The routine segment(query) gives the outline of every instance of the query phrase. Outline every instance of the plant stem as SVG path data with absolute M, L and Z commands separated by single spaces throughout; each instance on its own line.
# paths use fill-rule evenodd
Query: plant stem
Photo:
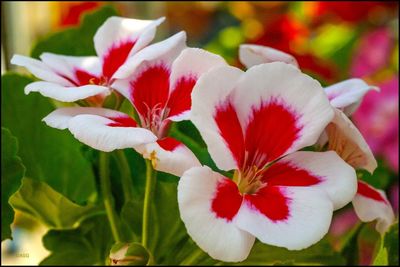
M 120 171 L 122 185 L 123 189 L 124 197 L 125 202 L 130 201 L 128 200 L 132 199 L 133 195 L 132 188 L 133 190 L 133 185 L 131 177 L 131 172 L 130 167 L 125 154 L 123 150 L 117 150 L 116 153 L 117 160 L 116 161 Z
M 117 242 L 121 242 L 120 235 L 117 226 L 117 219 L 113 208 L 112 201 L 111 186 L 109 178 L 109 155 L 105 152 L 100 152 L 100 162 L 99 167 L 100 181 L 100 185 L 105 208 L 106 212 L 110 225 L 111 230 L 115 241 Z
M 149 228 L 149 216 L 151 211 L 150 207 L 150 199 L 151 199 L 155 184 L 155 176 L 156 172 L 153 172 L 153 169 L 151 161 L 152 160 L 145 160 L 146 164 L 146 183 L 144 200 L 143 209 L 142 233 L 142 245 L 146 248 L 148 248 Z

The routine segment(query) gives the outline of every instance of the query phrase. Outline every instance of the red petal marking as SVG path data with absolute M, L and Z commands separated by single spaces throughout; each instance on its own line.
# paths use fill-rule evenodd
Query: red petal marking
M 114 121 L 108 124 L 107 125 L 107 126 L 116 127 L 137 127 L 137 124 L 135 120 L 128 116 L 122 116 L 118 117 L 106 117 Z
M 113 45 L 107 52 L 103 57 L 103 63 L 102 70 L 103 76 L 107 78 L 108 82 L 109 81 L 113 75 L 118 69 L 126 60 L 131 50 L 135 44 L 135 41 L 127 40 Z
M 166 66 L 162 65 L 154 65 L 145 70 L 134 80 L 130 82 L 131 90 L 131 98 L 137 111 L 138 111 L 141 116 L 147 117 L 149 111 L 156 107 L 158 111 L 157 115 L 159 115 L 164 107 L 168 98 L 169 92 L 169 79 L 170 71 Z
M 157 140 L 157 142 L 161 148 L 165 149 L 163 150 L 171 151 L 175 150 L 178 146 L 182 144 L 182 143 L 173 138 L 169 137 L 165 137 L 165 138 Z
M 358 185 L 357 194 L 359 194 L 365 197 L 373 199 L 377 201 L 383 202 L 386 204 L 388 204 L 387 200 L 383 198 L 379 192 L 374 188 L 366 183 L 359 181 L 358 180 Z
M 283 189 L 275 186 L 266 186 L 261 188 L 257 193 L 249 195 L 246 194 L 244 197 L 246 201 L 250 208 L 255 210 L 259 212 L 271 220 L 275 222 L 275 221 L 286 220 L 289 216 L 289 210 L 288 203 L 290 199 L 284 195 Z
M 263 177 L 263 181 L 267 183 L 269 187 L 271 185 L 288 186 L 309 186 L 317 184 L 321 182 L 323 178 L 310 174 L 307 170 L 301 169 L 286 163 L 277 162 L 277 163 L 271 165 L 264 173 Z
M 297 126 L 296 124 L 298 117 L 290 108 L 278 102 L 275 98 L 268 103 L 262 103 L 258 109 L 253 108 L 252 116 L 247 126 L 245 137 L 245 147 L 249 154 L 245 162 L 246 166 L 251 166 L 255 165 L 261 169 L 266 164 L 278 158 L 291 147 L 298 137 L 301 127 Z
M 237 186 L 234 182 L 229 179 L 225 178 L 217 183 L 217 188 L 213 199 L 211 205 L 211 210 L 215 213 L 218 218 L 222 218 L 231 221 L 238 211 L 241 205 L 243 198 L 240 194 L 238 190 Z
M 57 72 L 57 76 L 58 75 L 63 78 L 70 82 L 73 86 L 79 86 L 78 82 L 77 82 L 63 74 Z
M 91 84 L 96 84 L 96 85 L 100 84 L 100 78 L 87 72 L 83 70 L 77 69 L 75 71 L 75 76 L 78 82 L 78 86 L 81 86 Z
M 214 115 L 214 118 L 219 129 L 221 135 L 225 141 L 233 155 L 239 168 L 242 167 L 243 162 L 244 150 L 244 141 L 242 129 L 235 109 L 229 100 L 223 104 L 216 107 L 216 111 Z
M 168 114 L 168 118 L 174 116 L 184 112 L 185 111 L 190 110 L 191 106 L 191 93 L 193 88 L 196 83 L 197 79 L 191 76 L 185 76 L 180 78 L 176 84 L 174 91 L 173 90 L 171 94 L 168 101 L 167 106 L 170 110 Z

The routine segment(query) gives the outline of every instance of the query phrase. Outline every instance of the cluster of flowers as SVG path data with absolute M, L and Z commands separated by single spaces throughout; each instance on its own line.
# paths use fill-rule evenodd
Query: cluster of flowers
M 133 148 L 153 163 L 154 169 L 179 176 L 178 201 L 181 217 L 189 234 L 197 244 L 213 258 L 225 261 L 241 261 L 247 258 L 256 237 L 264 243 L 296 250 L 305 248 L 319 241 L 328 231 L 334 210 L 340 209 L 352 201 L 355 211 L 362 221 L 379 220 L 376 227 L 379 232 L 386 231 L 394 219 L 393 211 L 384 193 L 357 179 L 355 169 L 365 169 L 372 173 L 378 165 L 361 134 L 348 118 L 357 108 L 364 95 L 370 90 L 378 90 L 359 79 L 351 79 L 324 88 L 315 80 L 299 70 L 296 59 L 285 53 L 271 48 L 252 45 L 241 45 L 239 53 L 241 62 L 249 69 L 245 72 L 229 65 L 221 57 L 198 48 L 186 48 L 186 32 L 180 32 L 161 42 L 150 44 L 163 18 L 153 21 L 111 17 L 98 30 L 94 37 L 94 46 L 98 56 L 76 57 L 43 53 L 39 60 L 19 55 L 12 57 L 12 63 L 24 67 L 41 80 L 26 85 L 25 93 L 34 91 L 63 102 L 76 102 L 84 106 L 58 108 L 42 120 L 51 127 L 69 130 L 78 140 L 96 149 L 108 152 L 116 149 Z M 182 143 L 168 136 L 171 123 L 190 119 L 196 126 L 205 142 L 212 158 L 219 169 L 233 173 L 233 177 L 229 178 L 202 165 L 193 153 Z M 102 108 L 110 96 L 128 98 L 137 114 L 136 119 L 117 110 Z M 316 151 L 298 151 L 313 144 Z

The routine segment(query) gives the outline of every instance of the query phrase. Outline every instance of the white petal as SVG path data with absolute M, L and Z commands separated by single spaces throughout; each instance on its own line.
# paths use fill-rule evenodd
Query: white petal
M 185 48 L 180 54 L 172 64 L 171 79 L 171 90 L 175 87 L 176 83 L 181 77 L 186 76 L 193 76 L 197 79 L 203 74 L 207 72 L 211 69 L 215 67 L 223 66 L 227 66 L 226 62 L 221 56 L 214 54 L 202 49 L 196 48 Z
M 362 135 L 350 120 L 342 111 L 335 109 L 335 115 L 331 123 L 327 126 L 326 131 L 329 141 L 328 150 L 333 150 L 349 164 L 355 168 L 361 168 L 373 173 L 377 166 L 377 163 L 368 145 Z
M 317 146 L 320 150 L 328 141 L 328 136 L 326 130 L 324 130 L 318 139 L 316 143 Z
M 220 135 L 218 127 L 214 119 L 215 108 L 220 102 L 225 100 L 232 90 L 243 73 L 242 71 L 236 68 L 228 66 L 224 66 L 215 68 L 211 71 L 201 76 L 197 82 L 192 92 L 192 100 L 191 119 L 192 121 L 199 131 L 208 148 L 209 153 L 219 169 L 224 170 L 229 170 L 236 169 L 237 164 L 226 143 L 221 135 Z
M 394 223 L 395 219 L 394 213 L 392 208 L 388 200 L 384 191 L 376 189 L 363 182 L 359 182 L 359 187 L 362 186 L 360 183 L 364 184 L 364 186 L 368 188 L 373 192 L 379 196 L 380 200 L 375 198 L 371 197 L 371 193 L 362 192 L 358 192 L 354 198 L 352 203 L 355 211 L 360 220 L 364 222 L 370 222 L 377 219 L 376 230 L 382 234 L 388 230 L 390 226 Z
M 170 79 L 170 86 L 169 99 L 167 103 L 167 108 L 169 111 L 169 120 L 178 121 L 189 119 L 189 113 L 191 106 L 191 93 L 196 82 L 200 76 L 213 68 L 220 66 L 226 66 L 227 64 L 223 58 L 219 56 L 198 48 L 185 48 L 173 63 Z
M 59 129 L 63 130 L 68 128 L 69 122 L 72 118 L 78 115 L 84 114 L 88 114 L 97 115 L 105 117 L 116 117 L 127 116 L 126 114 L 115 110 L 107 109 L 103 108 L 87 107 L 63 107 L 65 108 L 60 108 L 52 112 L 42 119 L 48 126 Z
M 101 76 L 101 63 L 99 58 L 94 56 L 82 56 L 78 57 L 72 56 L 59 55 L 51 53 L 44 53 L 40 55 L 41 60 L 50 68 L 55 72 L 63 75 L 75 81 L 76 81 L 75 72 L 77 70 L 82 70 L 86 72 L 95 76 Z
M 96 33 L 94 37 L 94 43 L 96 52 L 99 57 L 103 56 L 113 44 L 123 41 L 127 40 L 136 41 L 137 48 L 133 48 L 131 51 L 132 54 L 136 52 L 140 49 L 147 45 L 154 37 L 156 27 L 163 22 L 165 18 L 161 18 L 156 20 L 142 20 L 125 18 L 113 16 L 107 19 L 99 28 Z
M 42 62 L 36 59 L 24 56 L 18 55 L 14 55 L 11 60 L 11 63 L 20 66 L 27 68 L 34 76 L 45 81 L 51 82 L 65 86 L 70 86 L 73 84 L 67 80 L 56 74 L 52 69 Z
M 186 227 L 189 234 L 199 247 L 215 259 L 231 262 L 241 261 L 247 258 L 255 239 L 252 235 L 237 228 L 232 222 L 222 218 L 218 218 L 211 210 L 211 203 L 214 197 L 218 184 L 226 178 L 207 167 L 195 167 L 185 172 L 181 178 L 178 185 L 178 201 L 181 217 Z
M 191 112 L 192 111 L 188 110 L 184 112 L 183 112 L 178 115 L 173 116 L 168 118 L 169 120 L 177 122 L 185 120 L 189 120 L 191 116 Z
M 332 85 L 324 88 L 329 99 L 331 104 L 335 107 L 342 110 L 348 117 L 357 109 L 361 102 L 363 97 L 368 91 L 373 90 L 379 91 L 379 88 L 374 86 L 370 86 L 361 79 L 353 78 Z
M 252 67 L 252 66 L 264 63 L 269 63 L 278 61 L 293 65 L 298 68 L 298 64 L 296 59 L 291 55 L 276 49 L 269 47 L 265 46 L 255 45 L 244 44 L 239 46 L 239 58 L 241 62 L 248 68 Z
M 108 88 L 103 86 L 93 85 L 88 85 L 77 87 L 65 87 L 54 83 L 46 82 L 35 82 L 28 84 L 25 88 L 25 94 L 29 94 L 31 92 L 38 92 L 44 96 L 52 98 L 59 101 L 66 102 L 72 102 L 83 99 L 100 94 L 104 94 L 108 95 L 110 92 Z
M 278 187 L 288 199 L 289 216 L 284 220 L 272 220 L 262 213 L 247 200 L 244 201 L 238 213 L 234 219 L 234 221 L 238 227 L 254 235 L 262 242 L 268 244 L 286 248 L 290 250 L 300 250 L 308 247 L 322 239 L 328 231 L 331 221 L 333 210 L 332 202 L 324 191 L 316 188 L 302 187 Z
M 177 141 L 176 146 L 168 148 L 164 146 L 164 148 L 159 145 L 160 140 L 157 142 L 151 143 L 141 147 L 136 150 L 143 155 L 144 158 L 152 160 L 152 165 L 156 170 L 172 174 L 180 177 L 187 170 L 193 167 L 201 166 L 199 161 L 190 149 L 185 146 L 184 144 Z M 167 137 L 168 140 L 173 139 L 168 137 Z
M 156 141 L 157 137 L 150 131 L 146 129 L 135 127 L 120 127 L 108 126 L 108 124 L 113 123 L 113 120 L 101 116 L 84 114 L 85 115 L 78 115 L 69 120 L 69 129 L 76 139 L 95 149 L 107 152 L 112 151 L 116 149 L 133 148 L 137 146 Z
M 139 67 L 144 67 L 145 64 L 163 63 L 167 65 L 171 65 L 173 61 L 180 53 L 186 46 L 186 33 L 182 31 L 164 40 L 146 47 L 134 55 L 128 58 L 126 62 L 114 73 L 113 77 L 117 79 L 123 79 L 127 78 L 131 79 L 134 75 L 139 73 L 141 68 Z M 118 81 L 113 84 L 114 88 L 119 89 L 122 91 L 126 86 L 122 88 Z
M 333 151 L 323 152 L 319 152 L 299 151 L 291 154 L 278 161 L 277 163 L 285 163 L 299 170 L 305 170 L 312 176 L 317 178 L 320 182 L 310 186 L 315 188 L 319 188 L 326 191 L 333 203 L 335 210 L 341 208 L 350 202 L 351 202 L 357 190 L 357 178 L 355 170 L 345 162 Z M 296 175 L 296 172 L 286 172 L 286 176 Z M 290 186 L 290 184 L 285 183 L 285 186 Z M 291 179 L 297 177 L 287 177 Z M 270 167 L 273 168 L 274 164 Z
M 276 103 L 283 106 L 286 110 L 290 111 L 291 116 L 295 116 L 296 127 L 300 129 L 295 139 L 290 141 L 290 147 L 283 152 L 283 155 L 296 151 L 304 147 L 315 144 L 325 127 L 333 119 L 333 110 L 319 82 L 313 79 L 309 76 L 300 72 L 300 70 L 290 65 L 280 62 L 273 62 L 252 67 L 240 78 L 231 94 L 233 103 L 236 109 L 241 124 L 247 126 L 253 120 L 252 116 L 254 110 L 262 106 L 266 107 L 271 103 Z M 274 127 L 267 130 L 273 133 Z M 281 137 L 284 133 L 279 134 Z

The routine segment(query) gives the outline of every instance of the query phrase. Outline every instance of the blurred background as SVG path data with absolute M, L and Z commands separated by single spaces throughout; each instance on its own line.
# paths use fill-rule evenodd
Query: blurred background
M 239 44 L 250 43 L 270 46 L 295 56 L 302 70 L 319 80 L 324 86 L 346 79 L 356 77 L 362 78 L 370 84 L 380 86 L 381 92 L 369 92 L 358 110 L 352 118 L 368 142 L 378 160 L 379 166 L 372 177 L 364 174 L 363 178 L 373 185 L 386 191 L 398 217 L 398 148 L 399 134 L 398 35 L 399 27 L 397 2 L 251 2 L 111 2 L 7 2 L 1 1 L 1 72 L 16 70 L 9 62 L 13 54 L 29 55 L 35 43 L 55 32 L 77 26 L 85 13 L 92 12 L 106 5 L 112 5 L 121 16 L 142 19 L 154 19 L 165 15 L 166 20 L 157 31 L 157 41 L 181 30 L 187 31 L 189 46 L 200 47 L 223 56 L 229 63 L 241 67 L 237 57 Z M 47 229 L 17 214 L 14 224 L 14 242 L 9 240 L 2 243 L 2 264 L 36 264 L 48 254 L 39 241 Z M 351 207 L 336 213 L 330 233 L 333 243 L 340 243 L 339 237 L 351 229 L 358 221 Z M 367 239 L 360 241 L 361 252 L 360 264 L 370 264 L 374 242 L 379 236 L 372 229 Z

